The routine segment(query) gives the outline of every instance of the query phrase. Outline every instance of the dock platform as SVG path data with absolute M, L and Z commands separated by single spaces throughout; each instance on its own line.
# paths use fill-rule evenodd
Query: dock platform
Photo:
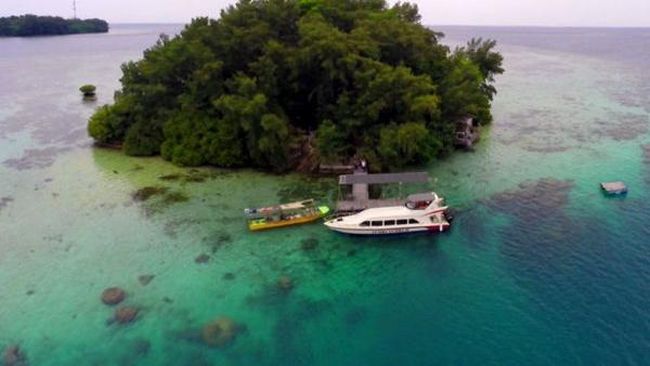
M 628 189 L 624 182 L 618 181 L 614 182 L 607 182 L 601 183 L 601 186 L 602 190 L 611 195 L 613 195 L 624 194 L 628 192 Z
M 341 201 L 337 202 L 336 211 L 341 213 L 350 212 L 357 212 L 365 210 L 365 209 L 387 207 L 404 205 L 406 202 L 406 200 L 393 199 L 395 200 L 385 199 L 380 200 L 378 199 L 370 199 L 365 201 L 357 200 Z
M 369 185 L 378 185 L 395 183 L 399 184 L 412 183 L 429 183 L 429 178 L 427 172 L 413 172 L 389 174 L 369 174 L 363 170 L 356 170 L 353 174 L 339 176 L 339 186 L 351 186 L 351 193 L 347 198 L 337 201 L 336 212 L 340 214 L 345 214 L 357 212 L 372 208 L 377 208 L 395 206 L 399 206 L 405 204 L 407 200 L 401 199 L 370 199 L 369 190 Z

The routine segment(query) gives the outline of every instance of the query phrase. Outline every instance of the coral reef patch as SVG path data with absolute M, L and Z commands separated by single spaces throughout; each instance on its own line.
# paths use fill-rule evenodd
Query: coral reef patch
M 101 296 L 102 302 L 107 305 L 116 305 L 122 302 L 126 297 L 126 292 L 122 289 L 118 287 L 112 287 L 104 290 Z
M 147 274 L 143 275 L 138 276 L 138 280 L 141 285 L 146 286 L 155 278 L 155 275 Z
M 237 336 L 244 330 L 243 326 L 236 323 L 229 317 L 222 316 L 208 323 L 203 326 L 201 332 L 201 338 L 204 343 L 210 347 L 223 348 L 228 346 L 233 343 Z
M 24 170 L 28 170 L 38 168 L 45 168 L 53 165 L 56 159 L 57 155 L 72 150 L 70 147 L 48 147 L 41 149 L 28 149 L 24 151 L 23 156 L 19 158 L 9 159 L 5 160 L 3 163 L 6 167 L 21 171 Z

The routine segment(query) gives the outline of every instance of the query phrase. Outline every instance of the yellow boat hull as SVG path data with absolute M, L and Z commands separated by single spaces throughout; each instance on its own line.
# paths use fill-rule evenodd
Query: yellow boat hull
M 320 206 L 317 213 L 313 215 L 304 216 L 297 218 L 285 220 L 275 221 L 268 221 L 265 219 L 253 220 L 249 222 L 248 226 L 251 231 L 260 231 L 273 229 L 304 224 L 310 223 L 316 221 L 325 216 L 329 213 L 330 209 L 325 206 Z

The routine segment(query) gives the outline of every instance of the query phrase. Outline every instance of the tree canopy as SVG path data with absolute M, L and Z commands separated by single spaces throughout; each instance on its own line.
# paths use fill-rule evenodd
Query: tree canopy
M 88 19 L 84 20 L 76 19 L 66 19 L 59 17 L 29 15 L 5 17 L 0 18 L 0 36 L 16 36 L 21 37 L 28 36 L 59 35 L 85 33 L 103 33 L 108 32 L 109 26 L 106 21 L 98 19 Z
M 482 123 L 491 122 L 490 106 L 495 90 L 493 85 L 494 75 L 502 73 L 501 56 L 494 51 L 495 41 L 474 40 L 465 47 L 453 51 L 438 42 L 442 35 L 420 24 L 420 16 L 416 5 L 402 2 L 390 7 L 384 0 L 241 0 L 222 11 L 219 20 L 196 18 L 178 35 L 172 38 L 163 35 L 139 60 L 122 65 L 122 89 L 117 92 L 114 104 L 101 107 L 89 120 L 89 133 L 99 143 L 122 144 L 125 152 L 132 155 L 160 155 L 180 165 L 208 164 L 224 167 L 254 167 L 279 171 L 292 169 L 306 162 L 339 162 L 358 155 L 382 170 L 423 163 L 449 151 L 453 146 L 456 120 L 469 115 Z

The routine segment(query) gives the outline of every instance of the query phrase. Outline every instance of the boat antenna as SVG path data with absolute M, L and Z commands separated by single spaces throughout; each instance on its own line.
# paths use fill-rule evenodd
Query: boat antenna
M 73 10 L 74 16 L 73 14 L 73 19 L 77 19 L 77 11 L 76 0 L 73 0 Z

